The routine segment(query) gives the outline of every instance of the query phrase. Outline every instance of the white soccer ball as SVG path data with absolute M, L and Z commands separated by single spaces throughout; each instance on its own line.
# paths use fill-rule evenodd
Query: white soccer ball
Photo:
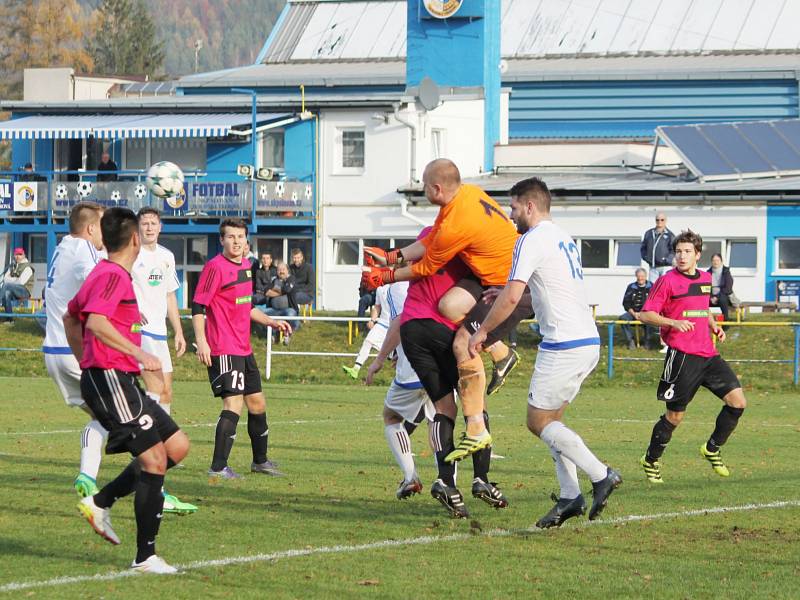
M 92 192 L 93 186 L 91 182 L 87 181 L 81 181 L 77 186 L 77 190 L 79 195 L 84 198 L 89 196 Z
M 153 195 L 160 198 L 174 197 L 180 194 L 183 189 L 184 176 L 182 171 L 176 164 L 166 161 L 162 161 L 152 165 L 149 169 L 147 174 L 146 181 L 147 186 Z
M 56 189 L 56 197 L 61 200 L 68 199 L 68 187 L 64 184 L 59 184 Z
M 110 195 L 110 199 L 113 201 L 119 201 L 121 198 L 121 194 L 119 190 L 113 190 Z
M 143 184 L 140 183 L 135 186 L 134 194 L 136 198 L 140 200 L 144 199 L 147 193 L 147 187 Z

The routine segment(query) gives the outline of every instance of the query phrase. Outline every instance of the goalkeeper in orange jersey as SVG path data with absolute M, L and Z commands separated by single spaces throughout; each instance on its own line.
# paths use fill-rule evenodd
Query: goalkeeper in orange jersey
M 454 462 L 491 445 L 492 439 L 484 423 L 484 391 L 486 379 L 482 358 L 469 356 L 468 342 L 470 335 L 479 328 L 500 288 L 505 285 L 512 263 L 513 250 L 518 236 L 515 226 L 499 205 L 477 186 L 462 184 L 458 167 L 449 159 L 437 159 L 427 165 L 423 174 L 424 192 L 429 201 L 440 208 L 431 233 L 423 239 L 401 249 L 387 251 L 377 248 L 365 248 L 367 263 L 362 278 L 364 284 L 373 289 L 385 283 L 415 279 L 432 275 L 458 255 L 469 268 L 472 275 L 463 279 L 442 298 L 439 305 L 440 314 L 456 323 L 462 323 L 452 347 L 458 364 L 458 390 L 467 427 L 466 433 L 447 460 Z M 494 370 L 490 393 L 498 389 L 518 360 L 516 352 L 499 343 L 493 350 Z M 532 312 L 529 294 L 515 312 L 494 334 L 497 338 L 512 330 L 522 318 L 530 316 Z M 403 261 L 413 261 L 412 265 L 402 266 Z

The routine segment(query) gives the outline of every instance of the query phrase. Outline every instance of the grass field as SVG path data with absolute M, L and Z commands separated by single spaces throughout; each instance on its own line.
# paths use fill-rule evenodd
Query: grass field
M 469 497 L 470 520 L 452 521 L 426 491 L 436 471 L 422 431 L 413 437 L 426 492 L 403 503 L 393 497 L 400 476 L 385 445 L 380 417 L 384 388 L 347 384 L 339 377 L 337 360 L 315 360 L 314 369 L 340 385 L 267 383 L 272 456 L 288 474 L 282 479 L 251 475 L 237 482 L 211 486 L 205 474 L 211 454 L 218 403 L 210 398 L 205 381 L 181 381 L 177 385 L 174 415 L 194 443 L 184 468 L 171 470 L 167 480 L 170 491 L 201 507 L 195 516 L 165 517 L 158 542 L 159 554 L 185 570 L 179 577 L 125 576 L 136 548 L 131 499 L 119 500 L 112 518 L 123 545 L 114 548 L 97 536 L 79 516 L 71 483 L 76 471 L 81 414 L 64 406 L 52 382 L 42 377 L 1 377 L 0 391 L 0 596 L 52 598 L 308 598 L 507 597 L 796 598 L 800 564 L 800 478 L 795 462 L 800 435 L 798 394 L 772 381 L 748 391 L 750 405 L 724 453 L 733 473 L 728 480 L 717 477 L 697 452 L 713 427 L 719 401 L 702 392 L 664 456 L 664 486 L 648 487 L 637 465 L 661 406 L 652 398 L 658 364 L 636 365 L 642 373 L 610 383 L 596 375 L 569 411 L 567 420 L 603 460 L 621 470 L 625 483 L 612 497 L 601 521 L 572 520 L 559 530 L 534 531 L 531 525 L 552 506 L 548 495 L 557 488 L 548 451 L 524 428 L 525 393 L 531 365 L 529 355 L 506 387 L 490 399 L 497 453 L 504 457 L 493 462 L 493 477 L 507 493 L 511 506 L 499 512 Z M 241 426 L 230 464 L 244 472 L 250 460 L 246 429 Z M 119 455 L 104 460 L 101 481 L 117 473 L 126 460 Z M 462 471 L 461 486 L 468 494 L 471 468 Z M 289 372 L 297 366 L 285 359 L 275 369 Z

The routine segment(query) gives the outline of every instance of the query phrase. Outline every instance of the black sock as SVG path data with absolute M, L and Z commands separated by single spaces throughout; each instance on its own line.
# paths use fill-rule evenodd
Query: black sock
M 474 477 L 479 478 L 483 481 L 488 483 L 488 475 L 490 467 L 492 450 L 490 445 L 472 455 Z M 485 410 L 483 413 L 484 421 L 487 432 L 490 432 L 489 423 L 489 418 L 488 414 Z
M 239 415 L 231 411 L 223 410 L 220 414 L 216 428 L 214 448 L 211 469 L 218 472 L 227 466 L 228 460 L 235 438 L 237 425 L 239 420 Z
M 406 432 L 409 436 L 413 434 L 413 433 L 416 429 L 418 425 L 417 423 L 409 422 L 411 421 L 404 420 L 403 422 L 403 426 Z
M 655 425 L 652 432 L 650 444 L 647 450 L 646 459 L 649 462 L 655 462 L 662 456 L 665 449 L 672 436 L 673 431 L 677 427 L 667 420 L 666 416 L 662 415 L 658 422 Z
M 724 404 L 716 420 L 716 425 L 714 431 L 708 441 L 706 447 L 709 452 L 717 452 L 721 446 L 725 444 L 728 438 L 737 426 L 739 419 L 744 412 L 744 408 L 735 408 Z
M 267 458 L 268 442 L 268 436 L 269 430 L 268 428 L 267 417 L 265 413 L 255 414 L 248 412 L 248 421 L 247 425 L 249 437 L 250 437 L 254 463 L 259 464 L 266 462 Z
M 155 546 L 155 540 L 161 523 L 163 504 L 163 498 L 162 489 L 165 476 L 142 471 L 137 482 L 134 506 L 137 528 L 137 551 L 136 562 L 140 563 L 156 553 Z
M 141 468 L 138 462 L 135 458 L 117 477 L 102 488 L 94 497 L 94 501 L 97 506 L 101 508 L 110 508 L 114 503 L 118 499 L 128 495 L 133 492 L 137 481 L 141 472 Z
M 436 414 L 434 418 L 434 423 L 432 431 L 432 440 L 438 468 L 438 477 L 442 480 L 444 484 L 451 487 L 455 487 L 455 471 L 456 467 L 455 463 L 446 463 L 444 459 L 451 452 L 455 449 L 453 438 L 454 425 L 454 421 L 448 417 L 442 414 Z

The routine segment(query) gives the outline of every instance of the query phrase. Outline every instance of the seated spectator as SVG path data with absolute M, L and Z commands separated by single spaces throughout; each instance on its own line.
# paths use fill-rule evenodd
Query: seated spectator
M 23 170 L 23 174 L 19 178 L 20 181 L 30 182 L 34 182 L 47 181 L 46 177 L 40 175 L 34 172 L 32 164 L 29 162 L 24 165 Z
M 639 320 L 639 314 L 649 294 L 653 284 L 648 279 L 647 271 L 642 268 L 637 268 L 635 272 L 636 280 L 627 286 L 623 299 L 623 307 L 626 312 L 619 316 L 620 320 L 630 321 Z M 629 349 L 636 349 L 633 332 L 630 325 L 624 324 L 622 329 L 626 337 Z M 645 329 L 645 336 L 644 345 L 647 350 L 651 349 L 650 341 L 650 337 L 657 334 L 657 329 L 648 325 Z
M 272 257 L 270 253 L 262 253 L 261 258 L 256 269 L 253 282 L 254 287 L 253 302 L 254 305 L 269 305 L 270 298 L 266 295 L 267 291 L 271 289 L 273 281 L 277 275 L 277 269 L 273 263 Z
M 19 247 L 14 250 L 13 261 L 6 270 L 3 275 L 2 286 L 2 296 L 3 312 L 8 313 L 12 313 L 13 307 L 16 302 L 28 300 L 31 296 L 34 282 L 34 270 L 27 258 L 23 248 Z M 5 318 L 4 321 L 11 321 L 11 318 Z
M 294 296 L 295 282 L 294 278 L 289 272 L 288 264 L 278 260 L 277 267 L 277 275 L 273 281 L 272 286 L 265 294 L 269 299 L 269 306 L 258 306 L 259 310 L 270 316 L 277 316 L 296 317 L 298 314 L 298 306 Z M 289 322 L 294 332 L 298 330 L 300 325 L 299 321 L 294 320 Z M 290 336 L 286 336 L 283 343 L 288 344 L 290 340 Z
M 369 291 L 362 282 L 358 291 L 359 297 L 357 317 L 362 318 L 366 316 L 368 310 L 375 305 L 376 299 L 376 290 Z M 369 324 L 359 322 L 359 326 L 364 330 L 370 329 Z
M 295 298 L 298 305 L 303 304 L 310 304 L 314 302 L 315 290 L 315 280 L 313 268 L 309 264 L 304 261 L 304 254 L 298 247 L 291 250 L 291 256 L 292 264 L 290 268 L 291 275 L 293 275 L 295 282 Z
M 115 162 L 110 157 L 109 152 L 103 152 L 101 156 L 101 160 L 96 169 L 98 172 L 96 179 L 99 182 L 117 181 L 118 177 L 118 168 Z
M 715 253 L 712 257 L 711 266 L 708 271 L 712 276 L 712 285 L 710 301 L 711 307 L 715 306 L 719 307 L 723 315 L 725 321 L 729 321 L 729 309 L 732 304 L 731 297 L 733 294 L 733 279 L 729 267 L 724 266 L 722 257 L 719 253 Z

